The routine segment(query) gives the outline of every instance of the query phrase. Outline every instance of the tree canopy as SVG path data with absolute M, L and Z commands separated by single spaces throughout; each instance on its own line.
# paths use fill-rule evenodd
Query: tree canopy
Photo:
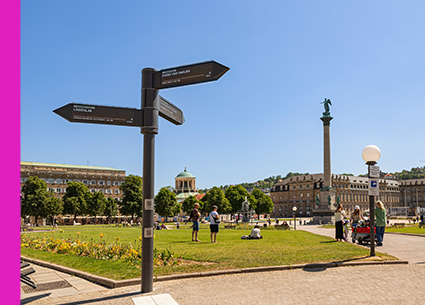
M 241 209 L 242 205 L 242 204 L 245 200 L 245 196 L 249 202 L 251 207 L 255 209 L 256 205 L 256 200 L 254 196 L 250 195 L 246 189 L 241 185 L 236 185 L 238 186 L 231 186 L 226 190 L 225 195 L 229 202 L 231 207 L 230 213 L 235 213 Z
M 91 193 L 87 187 L 83 182 L 72 181 L 67 183 L 66 193 L 62 199 L 63 203 L 63 213 L 66 214 L 74 215 L 74 220 L 78 216 L 83 215 L 87 213 L 88 204 L 91 200 Z
M 206 195 L 202 198 L 203 203 L 204 201 L 204 206 L 202 210 L 203 211 L 208 213 L 212 210 L 212 206 L 215 205 L 218 207 L 218 212 L 219 214 L 223 214 L 230 213 L 232 209 L 228 199 L 227 199 L 222 190 L 218 187 L 213 187 L 212 189 L 208 191 Z
M 126 177 L 124 182 L 120 185 L 120 189 L 123 194 L 122 199 L 119 210 L 122 215 L 131 215 L 133 219 L 135 215 L 142 217 L 143 200 L 142 185 L 142 177 L 135 175 L 130 175 Z
M 168 189 L 169 188 L 164 187 L 160 189 L 160 190 L 154 199 L 155 208 L 155 212 L 162 216 L 169 217 L 169 216 L 173 216 L 180 213 L 181 211 L 181 204 L 177 204 L 176 194 L 172 192 Z
M 21 217 L 32 216 L 36 218 L 36 222 L 38 217 L 46 218 L 49 216 L 54 216 L 62 213 L 63 207 L 61 200 L 59 198 L 55 198 L 53 193 L 47 190 L 47 184 L 41 179 L 35 176 L 31 176 L 25 182 L 22 188 L 21 193 Z

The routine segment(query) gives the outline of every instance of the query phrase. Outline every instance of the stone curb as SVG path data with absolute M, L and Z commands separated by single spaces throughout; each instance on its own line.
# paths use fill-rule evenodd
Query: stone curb
M 323 263 L 301 264 L 275 266 L 255 267 L 238 269 L 222 270 L 169 275 L 160 276 L 154 277 L 153 281 L 156 282 L 190 278 L 242 273 L 248 273 L 274 271 L 297 269 L 331 268 L 338 267 L 351 266 L 374 265 L 404 264 L 408 264 L 408 261 L 400 260 L 395 260 L 393 261 L 363 261 L 343 262 Z M 20 256 L 22 260 L 38 265 L 52 269 L 83 278 L 94 283 L 110 288 L 116 288 L 141 284 L 141 279 L 114 280 L 107 278 L 91 274 L 81 271 L 52 263 Z

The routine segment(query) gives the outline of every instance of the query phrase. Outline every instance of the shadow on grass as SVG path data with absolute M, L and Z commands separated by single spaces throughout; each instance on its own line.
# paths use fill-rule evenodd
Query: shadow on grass
M 330 240 L 332 241 L 321 241 L 318 243 L 335 243 L 339 241 L 334 240 Z

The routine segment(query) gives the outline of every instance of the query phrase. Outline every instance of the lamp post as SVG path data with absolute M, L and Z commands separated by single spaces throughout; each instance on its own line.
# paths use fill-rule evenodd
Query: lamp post
M 294 225 L 294 230 L 296 230 L 296 221 L 295 216 L 297 209 L 297 208 L 295 205 L 292 209 L 293 211 Z
M 376 169 L 375 165 L 380 157 L 381 153 L 380 149 L 374 145 L 369 145 L 364 148 L 362 153 L 362 157 L 368 166 L 369 188 L 369 197 L 370 231 L 370 256 L 375 256 L 375 230 L 374 232 L 375 224 L 375 215 L 374 211 L 375 207 L 375 195 L 377 195 L 373 193 L 372 186 L 377 190 L 379 195 L 379 167 L 378 170 L 378 175 L 376 175 L 376 171 L 373 171 L 373 169 Z M 371 184 L 371 178 L 378 178 L 378 180 L 375 186 Z

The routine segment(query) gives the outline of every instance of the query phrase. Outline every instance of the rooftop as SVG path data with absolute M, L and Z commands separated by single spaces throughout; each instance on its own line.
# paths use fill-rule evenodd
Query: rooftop
M 90 166 L 79 165 L 61 164 L 49 163 L 33 162 L 21 161 L 21 166 L 29 166 L 50 167 L 68 168 L 77 169 L 81 169 L 100 170 L 121 171 L 125 171 L 123 170 L 117 169 L 110 167 Z

